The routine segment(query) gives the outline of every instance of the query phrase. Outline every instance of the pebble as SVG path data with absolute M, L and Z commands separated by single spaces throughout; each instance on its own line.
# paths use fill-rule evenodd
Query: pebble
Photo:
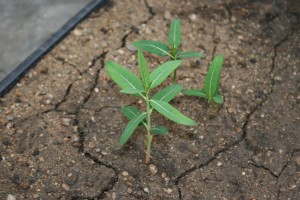
M 10 115 L 9 115 L 6 117 L 8 121 L 10 121 L 14 120 L 14 116 Z
M 223 163 L 219 162 L 217 164 L 218 167 L 222 166 L 222 164 Z
M 149 189 L 146 187 L 142 190 L 144 190 L 144 192 L 149 193 Z
M 7 199 L 8 200 L 16 200 L 16 197 L 10 194 L 8 194 Z
M 170 188 L 165 188 L 163 189 L 165 193 L 169 194 L 172 193 L 172 189 Z
M 96 121 L 95 117 L 93 116 L 89 119 L 91 119 L 91 121 L 95 123 Z
M 189 15 L 190 20 L 193 21 L 197 20 L 197 15 L 193 13 L 194 14 Z
M 156 166 L 152 164 L 149 165 L 149 170 L 152 175 L 156 174 L 158 171 Z
M 124 50 L 120 49 L 118 51 L 119 54 L 123 55 L 125 53 Z
M 128 188 L 127 190 L 129 194 L 130 192 L 130 195 L 133 191 L 133 189 L 132 188 Z
M 38 199 L 39 197 L 39 195 L 38 194 L 34 194 L 33 197 L 34 199 Z
M 67 191 L 71 190 L 70 189 L 69 185 L 68 185 L 64 183 L 63 182 L 62 187 L 63 189 Z
M 164 18 L 167 19 L 171 19 L 171 15 L 170 12 L 166 11 L 164 14 Z
M 283 80 L 282 77 L 276 76 L 275 75 L 274 80 L 278 81 L 282 81 Z
M 167 176 L 165 172 L 164 171 L 161 175 L 161 176 L 164 180 Z
M 101 154 L 105 156 L 108 154 L 106 151 L 102 151 Z
M 82 31 L 78 29 L 75 29 L 73 33 L 75 34 L 73 35 L 80 36 L 82 35 Z
M 94 142 L 92 141 L 93 142 L 89 142 L 88 146 L 90 147 L 88 148 L 94 149 L 95 147 L 96 146 Z
M 99 49 L 100 47 L 101 46 L 97 43 L 93 43 L 94 50 L 95 49 Z
M 100 89 L 96 88 L 93 90 L 97 93 L 100 91 L 98 90 Z
M 299 167 L 300 165 L 300 156 L 296 157 L 296 162 Z
M 136 52 L 138 49 L 132 44 L 128 44 L 126 45 L 127 49 L 128 49 L 133 52 Z
M 116 193 L 114 191 L 112 194 L 112 199 L 116 199 Z
M 203 137 L 205 136 L 201 135 L 200 134 L 199 139 L 203 140 L 205 138 Z
M 97 153 L 101 152 L 101 149 L 100 148 L 96 148 L 95 150 Z
M 130 174 L 126 171 L 123 171 L 122 174 L 122 175 L 126 177 Z
M 62 119 L 62 124 L 66 126 L 69 126 L 70 125 L 71 119 L 65 118 Z

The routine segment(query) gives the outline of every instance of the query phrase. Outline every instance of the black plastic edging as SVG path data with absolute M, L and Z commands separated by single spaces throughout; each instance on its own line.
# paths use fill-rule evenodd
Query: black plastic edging
M 27 58 L 20 64 L 9 74 L 0 82 L 0 97 L 3 97 L 29 69 L 33 67 L 41 57 L 47 53 L 59 42 L 79 23 L 89 15 L 93 11 L 100 8 L 108 2 L 108 0 L 93 0 L 89 3 L 82 9 L 64 25 L 50 38 L 45 42 L 35 51 Z

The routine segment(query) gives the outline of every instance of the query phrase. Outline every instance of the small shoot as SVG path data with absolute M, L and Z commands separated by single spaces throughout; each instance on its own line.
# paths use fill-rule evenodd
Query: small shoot
M 205 78 L 204 87 L 204 89 L 195 89 L 185 90 L 182 92 L 186 95 L 191 96 L 196 96 L 208 99 L 209 102 L 213 101 L 218 104 L 222 104 L 224 100 L 222 96 L 218 95 L 219 84 L 220 80 L 220 75 L 224 59 L 222 55 L 217 55 L 213 60 L 211 64 L 210 65 L 209 70 Z
M 135 96 L 144 99 L 146 106 L 144 113 L 132 106 L 123 106 L 122 111 L 129 121 L 122 133 L 120 139 L 120 144 L 125 144 L 130 138 L 138 126 L 142 126 L 147 130 L 146 141 L 146 158 L 145 163 L 148 164 L 151 158 L 151 148 L 152 140 L 155 135 L 164 135 L 168 134 L 167 128 L 161 125 L 153 126 L 151 122 L 151 114 L 153 110 L 155 110 L 171 120 L 180 124 L 191 126 L 195 126 L 196 122 L 184 115 L 170 104 L 168 102 L 181 92 L 183 86 L 175 84 L 166 87 L 159 91 L 151 97 L 151 93 L 152 89 L 158 86 L 175 70 L 181 65 L 182 61 L 178 60 L 169 61 L 159 66 L 150 73 L 144 56 L 142 50 L 138 50 L 138 62 L 141 79 L 122 66 L 114 62 L 110 61 L 106 62 L 105 68 L 108 74 L 115 83 L 121 88 L 121 92 Z M 178 45 L 180 43 L 174 43 L 174 45 Z
M 180 21 L 179 19 L 175 19 L 171 24 L 169 31 L 168 44 L 165 44 L 157 41 L 147 40 L 142 40 L 134 42 L 133 45 L 139 49 L 152 53 L 159 56 L 166 56 L 170 57 L 171 60 L 179 60 L 179 59 L 195 57 L 204 58 L 204 55 L 200 53 L 196 52 L 184 52 L 180 49 L 181 43 L 181 38 Z M 174 83 L 176 80 L 176 68 L 174 71 L 172 79 Z

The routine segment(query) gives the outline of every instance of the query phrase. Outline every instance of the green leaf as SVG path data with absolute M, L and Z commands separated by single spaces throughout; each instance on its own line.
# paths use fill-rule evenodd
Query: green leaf
M 160 42 L 148 40 L 141 40 L 133 43 L 133 45 L 139 49 L 152 53 L 159 56 L 167 56 L 167 55 L 173 58 L 173 57 L 169 52 L 170 50 L 168 46 L 167 45 Z
M 155 100 L 151 99 L 150 102 L 151 106 L 157 111 L 163 115 L 171 120 L 180 124 L 192 126 L 197 125 L 196 122 L 191 119 L 187 117 L 181 113 L 175 108 L 168 103 L 160 100 Z
M 138 109 L 132 106 L 124 106 L 122 109 L 122 111 L 126 117 L 130 120 L 131 120 L 139 114 L 141 113 Z
M 150 83 L 149 82 L 149 75 L 147 63 L 142 51 L 142 50 L 139 49 L 138 52 L 138 60 L 140 72 L 144 86 L 147 89 L 148 88 Z
M 181 36 L 180 25 L 180 21 L 181 20 L 178 19 L 174 20 L 171 24 L 169 32 L 169 38 L 168 43 L 169 41 L 169 46 L 173 48 L 178 48 L 180 46 L 181 42 Z
M 196 89 L 191 89 L 189 90 L 184 90 L 183 93 L 184 94 L 188 96 L 196 96 L 200 97 L 207 98 L 205 93 L 204 90 Z
M 197 57 L 202 58 L 206 57 L 204 55 L 198 52 L 180 52 L 179 54 L 178 52 L 178 57 L 179 59 L 184 58 Z
M 153 95 L 152 99 L 166 101 L 164 102 L 169 102 L 171 100 L 177 95 L 180 93 L 183 88 L 183 86 L 178 84 L 174 84 L 169 86 L 168 86 L 158 92 L 154 95 Z
M 209 70 L 206 76 L 205 81 L 205 88 L 204 86 L 205 93 L 207 97 L 210 101 L 212 100 L 214 96 L 216 96 L 219 85 L 220 77 L 221 70 L 224 59 L 222 55 L 219 55 L 215 57 L 210 65 Z
M 177 68 L 181 65 L 182 61 L 180 60 L 176 60 L 174 61 L 169 61 L 159 66 L 154 70 L 151 73 L 149 77 L 151 83 L 149 88 L 152 89 L 159 85 L 161 83 Z
M 144 93 L 145 91 L 144 90 L 140 90 L 135 88 L 127 88 L 120 91 L 122 93 L 129 94 L 133 94 Z
M 108 74 L 111 78 L 120 88 L 124 89 L 128 89 L 130 88 L 140 90 L 145 90 L 141 81 L 137 76 L 133 74 L 122 66 L 112 61 L 107 61 L 105 67 Z
M 219 95 L 217 95 L 213 97 L 213 101 L 218 104 L 222 104 L 224 101 L 223 97 Z
M 136 128 L 139 124 L 141 122 L 146 118 L 147 113 L 143 112 L 145 113 L 141 113 L 136 116 L 130 121 L 129 122 L 126 126 L 122 133 L 120 140 L 120 144 L 122 144 L 122 145 L 126 143 L 129 139 Z
M 151 133 L 157 135 L 164 135 L 168 134 L 168 131 L 166 127 L 162 126 L 155 126 L 157 127 L 152 127 L 150 130 Z

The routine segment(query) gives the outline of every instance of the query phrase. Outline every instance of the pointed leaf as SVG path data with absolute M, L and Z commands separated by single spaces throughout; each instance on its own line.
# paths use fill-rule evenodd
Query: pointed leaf
M 144 90 L 140 90 L 135 88 L 128 88 L 124 89 L 120 91 L 121 93 L 130 94 L 136 94 L 146 92 Z
M 145 113 L 141 113 L 136 116 L 130 121 L 129 122 L 126 126 L 122 133 L 120 140 L 120 144 L 125 144 L 129 139 L 136 128 L 139 124 L 141 122 L 146 118 L 146 114 L 148 113 L 143 112 Z
M 211 101 L 216 94 L 219 86 L 220 76 L 222 66 L 224 59 L 222 55 L 219 55 L 215 57 L 210 65 L 209 70 L 206 76 L 205 81 L 205 88 L 204 88 L 207 98 Z
M 150 89 L 154 88 L 164 81 L 173 71 L 181 65 L 182 61 L 180 60 L 176 60 L 174 61 L 169 61 L 159 66 L 154 70 L 152 72 L 149 77 L 151 83 L 150 85 Z
M 137 115 L 141 113 L 138 109 L 132 106 L 124 106 L 122 109 L 122 111 L 126 117 L 130 120 L 137 116 Z
M 196 96 L 200 97 L 207 98 L 205 93 L 204 90 L 196 89 L 191 89 L 189 90 L 184 90 L 183 93 L 184 94 L 188 96 Z
M 157 127 L 152 127 L 150 130 L 151 133 L 157 135 L 164 135 L 168 134 L 168 131 L 166 127 L 162 126 L 155 126 Z
M 122 66 L 112 61 L 107 61 L 105 67 L 108 74 L 111 78 L 120 88 L 124 89 L 133 88 L 131 89 L 145 90 L 141 81 L 137 76 L 133 74 Z
M 141 113 L 138 109 L 132 106 L 124 106 L 122 109 L 122 111 L 126 117 L 130 120 L 131 120 L 135 117 Z M 144 121 L 143 121 L 139 123 L 139 126 L 142 125 L 146 126 L 144 125 L 146 125 Z
M 149 75 L 147 63 L 142 51 L 142 50 L 139 49 L 138 52 L 138 60 L 140 72 L 142 80 L 143 83 L 145 88 L 147 89 L 148 88 L 150 83 L 149 82 Z
M 141 40 L 133 43 L 133 45 L 139 49 L 152 53 L 159 56 L 168 56 L 172 57 L 172 56 L 169 52 L 170 50 L 168 46 L 167 45 L 160 42 L 148 40 Z
M 221 104 L 225 101 L 224 100 L 222 96 L 216 95 L 217 96 L 213 97 L 213 101 L 216 103 Z
M 196 122 L 191 119 L 187 117 L 181 113 L 175 108 L 168 103 L 160 100 L 155 100 L 151 99 L 150 102 L 151 106 L 157 111 L 166 117 L 173 121 L 178 122 L 176 123 L 192 126 L 197 125 Z
M 178 52 L 178 57 L 179 59 L 184 58 L 197 57 L 202 58 L 206 57 L 204 55 L 198 52 L 180 52 L 179 54 Z
M 178 84 L 174 84 L 169 86 L 168 86 L 158 92 L 154 95 L 153 95 L 152 99 L 166 101 L 164 102 L 169 102 L 171 100 L 177 95 L 180 93 L 183 88 L 183 86 Z
M 169 32 L 169 46 L 173 48 L 178 48 L 180 46 L 181 42 L 181 36 L 180 25 L 180 21 L 181 20 L 177 19 L 175 20 L 174 20 L 171 24 Z

